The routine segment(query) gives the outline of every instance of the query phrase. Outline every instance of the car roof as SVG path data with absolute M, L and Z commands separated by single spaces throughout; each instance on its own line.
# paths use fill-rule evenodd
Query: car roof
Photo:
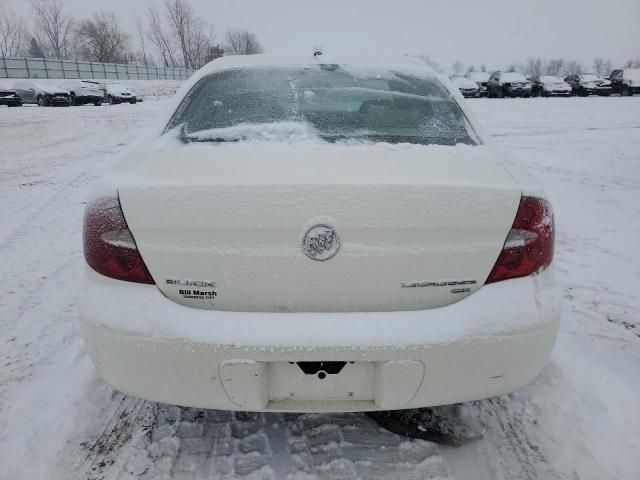
M 215 71 L 253 66 L 289 66 L 317 64 L 333 64 L 357 66 L 372 66 L 388 67 L 396 65 L 419 67 L 429 71 L 433 71 L 426 63 L 414 57 L 404 56 L 395 56 L 389 57 L 379 56 L 371 57 L 363 56 L 353 57 L 330 55 L 325 54 L 316 56 L 311 55 L 305 56 L 293 56 L 266 54 L 256 55 L 234 55 L 224 56 L 213 60 L 200 69 L 197 73 L 206 74 Z
M 246 67 L 267 66 L 281 67 L 292 66 L 320 65 L 324 64 L 347 65 L 355 67 L 368 67 L 417 69 L 423 76 L 437 77 L 445 86 L 449 80 L 445 76 L 437 73 L 423 61 L 414 57 L 404 56 L 400 57 L 396 56 L 389 57 L 381 56 L 370 57 L 364 56 L 353 57 L 329 55 L 324 54 L 316 56 L 311 55 L 303 56 L 296 56 L 265 54 L 255 55 L 236 55 L 224 56 L 213 60 L 194 73 L 185 84 L 191 87 L 203 78 L 215 72 Z

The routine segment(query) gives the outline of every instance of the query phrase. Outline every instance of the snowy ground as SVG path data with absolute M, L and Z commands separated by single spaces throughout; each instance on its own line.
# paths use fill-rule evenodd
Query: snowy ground
M 636 479 L 640 471 L 640 256 L 640 98 L 598 98 L 473 100 L 470 105 L 500 146 L 514 149 L 547 187 L 556 211 L 558 231 L 557 262 L 566 290 L 566 312 L 550 363 L 534 383 L 511 395 L 464 405 L 465 417 L 483 427 L 484 439 L 458 449 L 400 437 L 382 430 L 362 414 L 237 416 L 224 412 L 172 407 L 142 401 L 113 391 L 99 380 L 77 334 L 76 310 L 82 262 L 80 230 L 83 205 L 90 184 L 152 123 L 167 99 L 130 106 L 0 109 L 0 366 L 0 479 L 177 479 L 218 478 L 364 479 L 385 478 L 420 480 L 425 478 L 492 479 Z

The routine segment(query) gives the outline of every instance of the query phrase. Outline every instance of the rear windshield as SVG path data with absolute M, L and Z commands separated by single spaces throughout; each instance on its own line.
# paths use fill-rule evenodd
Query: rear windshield
M 292 132 L 304 132 L 328 141 L 352 140 L 381 142 L 454 145 L 459 143 L 472 144 L 478 143 L 472 129 L 463 112 L 444 86 L 436 79 L 398 70 L 356 69 L 335 65 L 313 65 L 290 67 L 251 67 L 224 71 L 210 75 L 200 80 L 186 97 L 175 113 L 166 130 L 180 127 L 181 138 L 186 141 L 237 141 L 247 139 L 259 132 L 269 131 L 272 138 L 281 131 L 290 139 Z

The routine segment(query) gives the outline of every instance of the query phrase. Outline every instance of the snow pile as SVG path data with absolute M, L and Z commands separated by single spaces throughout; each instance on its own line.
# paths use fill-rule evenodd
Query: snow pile
M 197 141 L 240 141 L 252 143 L 271 142 L 300 143 L 313 143 L 321 141 L 316 131 L 309 124 L 302 122 L 290 122 L 274 122 L 262 124 L 254 124 L 244 123 L 229 127 L 204 130 L 199 131 L 185 135 L 185 139 Z

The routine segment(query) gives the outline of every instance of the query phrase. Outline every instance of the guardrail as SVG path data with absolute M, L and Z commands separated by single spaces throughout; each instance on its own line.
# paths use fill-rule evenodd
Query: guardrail
M 84 79 L 144 80 L 186 80 L 192 75 L 193 70 L 182 68 L 160 67 L 154 66 L 88 62 L 84 61 L 34 58 L 24 58 L 0 57 L 0 78 Z

